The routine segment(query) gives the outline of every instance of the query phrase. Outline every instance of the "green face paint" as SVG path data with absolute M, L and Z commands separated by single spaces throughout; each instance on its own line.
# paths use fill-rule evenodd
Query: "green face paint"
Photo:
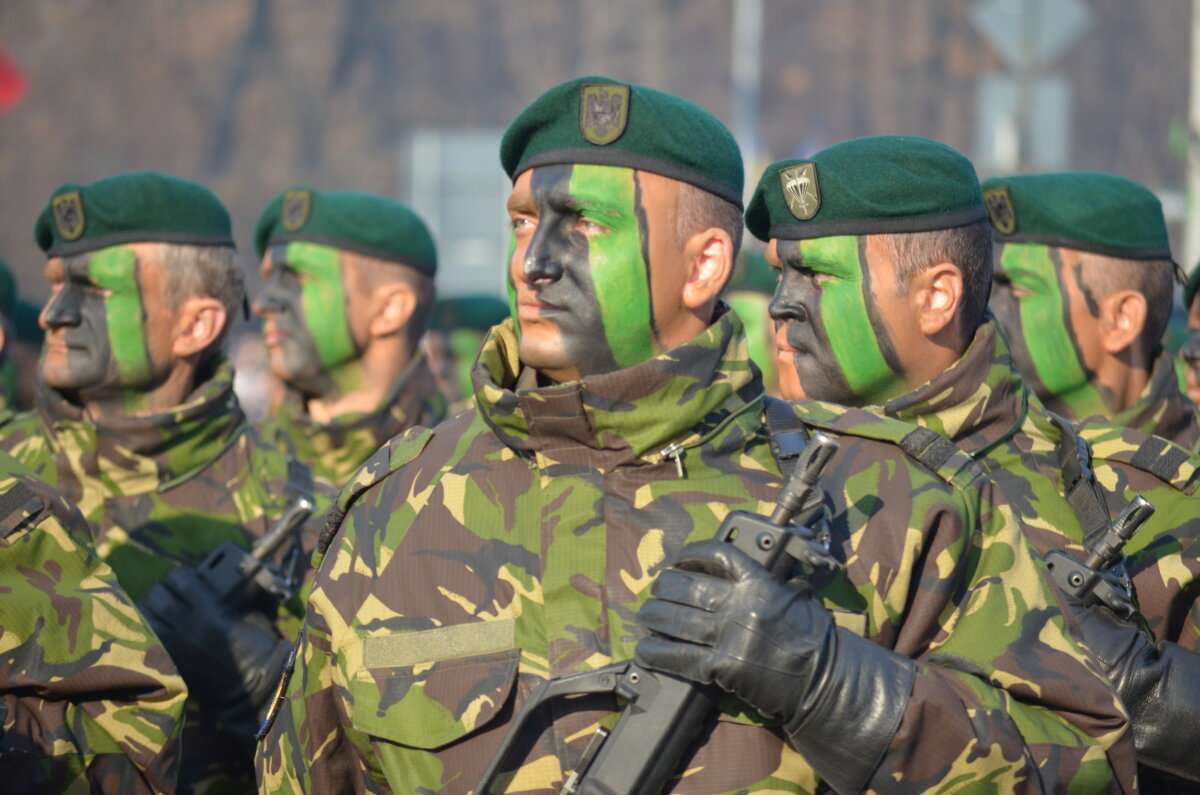
M 645 214 L 641 206 L 636 172 L 628 168 L 579 165 L 536 168 L 529 181 L 537 216 L 536 228 L 522 251 L 515 233 L 510 246 L 510 265 L 521 250 L 523 255 L 518 276 L 509 269 L 509 299 L 518 326 L 525 310 L 527 324 L 550 336 L 547 326 L 556 330 L 557 361 L 533 362 L 533 366 L 571 368 L 585 375 L 628 368 L 657 355 L 646 248 Z M 535 309 L 521 309 L 520 295 L 532 293 Z M 523 340 L 522 357 L 528 354 Z
M 56 389 L 85 392 L 93 399 L 122 395 L 129 410 L 138 409 L 141 401 L 137 390 L 154 386 L 153 366 L 146 346 L 145 311 L 138 279 L 138 261 L 134 248 L 122 245 L 107 248 L 63 261 L 63 281 L 47 305 L 45 315 L 50 330 L 43 355 L 42 376 L 48 385 Z
M 1093 374 L 1087 370 L 1075 341 L 1071 320 L 1069 298 L 1062 280 L 1063 271 L 1056 249 L 1037 243 L 1007 243 L 1001 248 L 996 264 L 993 288 L 989 306 L 1011 346 L 1014 365 L 1030 388 L 1053 408 L 1077 417 L 1105 414 L 1109 411 L 1100 392 L 1093 384 Z
M 296 241 L 271 248 L 271 272 L 255 302 L 255 311 L 266 318 L 264 331 L 274 370 L 279 377 L 292 386 L 314 396 L 328 394 L 331 387 L 344 394 L 355 390 L 363 382 L 359 358 L 361 351 L 353 338 L 349 322 L 344 274 L 340 251 L 334 247 L 315 243 Z
M 786 348 L 779 348 L 779 367 L 793 367 L 807 397 L 850 405 L 877 405 L 908 390 L 884 322 L 875 315 L 870 272 L 865 263 L 865 237 L 839 236 L 799 241 L 778 241 L 777 250 L 782 267 L 780 283 L 769 310 L 777 325 L 785 327 Z

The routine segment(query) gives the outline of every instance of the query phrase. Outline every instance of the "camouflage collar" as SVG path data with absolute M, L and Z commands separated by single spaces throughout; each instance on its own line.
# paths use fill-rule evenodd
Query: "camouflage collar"
M 83 477 L 103 478 L 106 492 L 126 495 L 165 490 L 199 473 L 229 448 L 246 429 L 246 420 L 233 391 L 233 365 L 222 356 L 216 364 L 211 378 L 198 386 L 184 403 L 170 411 L 155 415 L 131 417 L 111 416 L 94 419 L 52 389 L 39 385 L 35 397 L 35 407 L 41 418 L 45 432 L 59 460 L 59 479 L 71 472 Z
M 349 413 L 335 418 L 327 425 L 314 421 L 305 410 L 303 396 L 291 391 L 270 419 L 263 426 L 263 435 L 272 438 L 284 437 L 292 445 L 298 459 L 312 467 L 315 475 L 339 484 L 344 483 L 365 460 L 392 437 L 416 425 L 433 426 L 444 416 L 446 405 L 424 355 L 419 352 L 411 364 L 396 378 L 385 397 L 373 411 Z
M 974 458 L 979 458 L 1017 432 L 1026 418 L 1029 393 L 1013 366 L 1007 343 L 991 319 L 981 325 L 964 355 L 943 373 L 916 390 L 887 402 L 881 413 L 928 428 L 949 439 Z
M 517 340 L 511 319 L 492 329 L 484 343 L 472 375 L 479 414 L 505 444 L 516 451 L 533 453 L 575 445 L 617 454 L 618 461 L 655 455 L 665 457 L 664 448 L 682 449 L 699 444 L 735 418 L 749 415 L 758 423 L 761 412 L 762 379 L 749 358 L 747 342 L 740 319 L 722 305 L 718 319 L 697 337 L 674 349 L 631 368 L 548 387 L 522 389 L 516 384 L 521 371 Z
M 1194 452 L 1200 452 L 1200 409 L 1182 393 L 1176 371 L 1177 359 L 1164 349 L 1160 349 L 1153 364 L 1150 380 L 1133 406 L 1115 415 L 1112 419 L 1113 423 L 1165 438 Z

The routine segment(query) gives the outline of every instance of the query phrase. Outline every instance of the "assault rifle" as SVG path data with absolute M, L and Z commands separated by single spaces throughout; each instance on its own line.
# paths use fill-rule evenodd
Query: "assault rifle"
M 723 691 L 713 685 L 700 684 L 643 667 L 631 660 L 543 682 L 530 694 L 473 791 L 475 795 L 490 795 L 513 749 L 533 715 L 547 702 L 560 698 L 597 694 L 612 694 L 625 705 L 613 729 L 598 728 L 560 791 L 560 795 L 658 795 L 676 772 L 689 747 L 702 730 Z M 814 433 L 799 458 L 770 518 L 742 511 L 730 512 L 719 529 L 716 538 L 736 546 L 781 580 L 789 578 L 798 563 L 814 568 L 836 569 L 837 561 L 828 553 L 827 542 L 810 528 L 790 524 L 799 512 L 813 513 L 820 508 L 822 495 L 817 483 L 839 444 L 822 433 Z
M 1118 572 L 1121 584 L 1102 576 L 1102 572 L 1111 568 L 1121 560 L 1123 547 L 1154 512 L 1156 508 L 1147 500 L 1138 494 L 1089 551 L 1088 559 L 1081 563 L 1063 550 L 1055 550 L 1046 555 L 1046 563 L 1052 579 L 1059 588 L 1082 601 L 1085 605 L 1104 604 L 1122 619 L 1130 619 L 1137 611 L 1128 577 L 1123 571 Z

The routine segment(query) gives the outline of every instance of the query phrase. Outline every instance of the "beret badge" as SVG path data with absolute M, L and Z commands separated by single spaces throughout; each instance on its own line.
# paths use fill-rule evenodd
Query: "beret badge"
M 1002 234 L 1011 235 L 1016 231 L 1017 223 L 1016 213 L 1010 190 L 1008 186 L 987 187 L 983 192 L 984 201 L 993 227 Z
M 80 191 L 74 190 L 62 194 L 53 198 L 51 202 L 55 223 L 60 234 L 65 241 L 76 241 L 83 233 L 86 227 L 86 221 Z
M 820 208 L 821 199 L 815 163 L 807 162 L 781 170 L 779 174 L 781 189 L 789 212 L 798 220 L 806 221 L 814 217 Z
M 585 140 L 599 146 L 605 146 L 618 140 L 624 132 L 628 122 L 630 90 L 629 85 L 613 84 L 585 84 L 581 86 L 580 105 L 580 131 Z
M 299 231 L 307 222 L 311 213 L 312 203 L 312 196 L 311 191 L 302 189 L 284 191 L 280 216 L 280 221 L 285 230 L 292 232 Z

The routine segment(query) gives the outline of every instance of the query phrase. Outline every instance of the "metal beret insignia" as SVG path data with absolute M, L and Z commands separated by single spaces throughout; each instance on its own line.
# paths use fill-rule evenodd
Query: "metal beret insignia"
M 789 212 L 798 220 L 805 221 L 814 217 L 821 205 L 821 197 L 815 163 L 807 162 L 781 170 L 779 175 L 782 192 Z
M 280 216 L 281 224 L 286 231 L 293 232 L 297 231 L 303 227 L 309 219 L 312 205 L 312 195 L 310 190 L 286 190 L 283 196 Z
M 983 190 L 984 200 L 992 226 L 1001 234 L 1010 235 L 1015 232 L 1017 225 L 1015 207 L 1013 203 L 1010 188 L 1006 186 L 997 186 Z
M 630 90 L 629 85 L 613 84 L 585 84 L 581 86 L 580 107 L 580 130 L 585 140 L 600 147 L 617 141 L 625 131 L 628 121 Z
M 56 226 L 63 239 L 67 241 L 74 241 L 81 237 L 86 227 L 86 221 L 80 192 L 76 190 L 67 192 L 53 198 L 51 203 Z

